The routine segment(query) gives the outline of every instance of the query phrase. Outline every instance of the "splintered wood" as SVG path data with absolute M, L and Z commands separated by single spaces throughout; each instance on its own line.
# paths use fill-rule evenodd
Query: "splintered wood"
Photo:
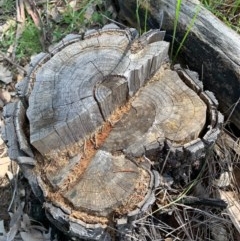
M 133 95 L 156 70 L 166 57 L 168 48 L 168 43 L 162 41 L 148 46 L 141 51 L 142 55 L 132 54 L 128 47 L 131 42 L 126 31 L 118 31 L 113 35 L 109 34 L 110 31 L 98 33 L 82 41 L 79 41 L 68 46 L 58 52 L 37 71 L 35 81 L 34 87 L 29 99 L 29 106 L 27 113 L 30 123 L 30 137 L 32 145 L 42 153 L 46 154 L 53 149 L 58 149 L 82 139 L 94 132 L 107 118 L 116 108 L 126 103 L 129 95 Z
M 98 31 L 94 30 L 86 33 L 83 40 L 77 35 L 68 36 L 48 54 L 40 54 L 30 65 L 27 78 L 17 87 L 23 101 L 11 105 L 5 112 L 5 137 L 8 141 L 11 155 L 21 164 L 30 156 L 32 165 L 36 164 L 34 169 L 24 171 L 37 174 L 30 181 L 35 193 L 43 193 L 48 218 L 61 225 L 65 223 L 73 235 L 96 240 L 105 237 L 105 224 L 114 222 L 113 217 L 125 218 L 127 223 L 135 219 L 150 207 L 155 201 L 154 191 L 158 185 L 158 175 L 143 161 L 147 151 L 156 156 L 166 143 L 170 143 L 181 153 L 178 158 L 192 154 L 197 159 L 207 144 L 215 140 L 218 132 L 218 119 L 222 118 L 217 112 L 213 102 L 209 96 L 182 71 L 187 80 L 184 83 L 177 73 L 164 64 L 168 59 L 168 51 L 169 43 L 162 41 L 162 33 L 158 30 L 152 30 L 136 40 L 136 29 L 122 30 L 111 24 Z M 204 136 L 204 131 L 208 118 L 210 123 Z M 30 124 L 24 122 L 25 112 Z M 16 132 L 12 133 L 12 126 L 17 126 Z M 28 103 L 28 107 L 25 111 L 24 103 Z M 207 118 L 207 112 L 212 114 Z
M 53 187 L 78 210 L 87 211 L 92 214 L 103 216 L 108 215 L 122 203 L 124 203 L 136 189 L 136 185 L 143 176 L 145 172 L 134 163 L 128 160 L 125 156 L 139 157 L 143 156 L 146 149 L 154 142 L 160 142 L 160 140 L 168 139 L 177 144 L 184 144 L 197 138 L 205 125 L 206 119 L 206 106 L 196 93 L 187 87 L 174 71 L 161 69 L 152 77 L 152 81 L 139 91 L 131 101 L 108 117 L 110 121 L 117 117 L 116 124 L 112 126 L 107 121 L 100 130 L 96 132 L 92 141 L 88 140 L 79 150 L 78 156 L 75 152 L 76 157 L 69 158 L 66 152 L 64 156 L 65 161 L 60 167 L 61 160 L 61 156 L 53 156 L 49 155 L 50 163 L 47 168 L 44 168 L 42 175 L 46 175 L 49 184 Z M 142 193 L 147 193 L 149 183 L 145 183 L 145 191 Z M 138 200 L 133 206 L 143 200 Z M 120 155 L 119 152 L 125 153 Z

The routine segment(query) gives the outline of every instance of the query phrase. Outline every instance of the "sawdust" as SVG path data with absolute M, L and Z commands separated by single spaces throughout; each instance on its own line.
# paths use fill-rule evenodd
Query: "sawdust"
M 42 169 L 41 175 L 43 175 L 45 195 L 46 195 L 46 199 L 65 210 L 71 210 L 70 217 L 75 218 L 87 223 L 94 224 L 100 223 L 101 224 L 108 224 L 108 218 L 99 216 L 92 215 L 81 210 L 77 210 L 72 203 L 69 202 L 63 195 L 65 192 L 75 185 L 87 168 L 98 149 L 102 146 L 112 130 L 114 126 L 124 115 L 128 113 L 131 108 L 132 98 L 130 101 L 116 110 L 100 128 L 83 143 L 75 143 L 70 147 L 66 148 L 63 150 L 53 151 L 45 156 L 47 160 L 44 165 L 40 165 L 44 163 L 39 161 L 36 169 L 40 171 Z M 123 215 L 135 209 L 140 202 L 144 200 L 146 194 L 149 188 L 150 176 L 146 170 L 139 168 L 140 175 L 135 185 L 134 192 L 121 206 L 121 207 L 114 211 L 117 215 Z M 68 163 L 68 159 L 79 153 L 82 155 L 79 161 L 66 177 L 58 191 L 54 191 L 47 177 L 51 174 L 55 174 Z
M 144 49 L 145 46 L 143 44 L 140 40 L 136 40 L 132 43 L 131 47 L 131 51 L 134 55 L 135 54 Z
M 82 174 L 84 173 L 98 149 L 102 146 L 112 130 L 114 125 L 130 110 L 131 106 L 132 98 L 128 103 L 118 108 L 113 113 L 103 125 L 94 133 L 84 142 L 80 141 L 62 150 L 54 150 L 49 153 L 45 156 L 46 162 L 44 166 L 41 166 L 41 163 L 38 162 L 36 169 L 45 176 L 44 180 L 47 180 L 46 176 L 54 176 L 63 168 L 69 163 L 69 159 L 78 154 L 82 155 L 79 161 L 75 166 L 66 176 L 65 180 L 62 184 L 60 188 L 61 192 L 68 190 L 80 179 Z M 47 184 L 51 185 L 50 183 Z

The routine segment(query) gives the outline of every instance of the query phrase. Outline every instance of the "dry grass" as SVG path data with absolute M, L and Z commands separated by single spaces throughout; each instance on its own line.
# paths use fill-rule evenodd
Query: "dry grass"
M 207 9 L 208 9 L 212 12 L 218 17 L 225 23 L 230 27 L 236 31 L 236 32 L 240 33 L 240 1 L 238 0 L 201 0 L 201 1 Z

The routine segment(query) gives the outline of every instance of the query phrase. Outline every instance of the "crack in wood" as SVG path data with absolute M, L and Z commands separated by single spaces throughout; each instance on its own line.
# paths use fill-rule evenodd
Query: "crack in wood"
M 84 231 L 84 237 L 91 238 L 98 233 L 106 233 L 102 224 L 113 223 L 113 217 L 124 217 L 130 223 L 155 202 L 154 190 L 158 184 L 157 175 L 149 169 L 156 158 L 166 168 L 177 166 L 188 167 L 187 161 L 197 160 L 203 156 L 205 151 L 217 138 L 222 119 L 216 108 L 217 103 L 211 93 L 204 93 L 201 87 L 197 86 L 189 72 L 176 68 L 179 75 L 166 65 L 160 68 L 167 57 L 169 43 L 161 41 L 162 35 L 158 30 L 153 30 L 138 39 L 133 39 L 132 30 L 104 29 L 97 31 L 90 31 L 81 42 L 77 36 L 68 37 L 63 41 L 49 54 L 39 55 L 33 62 L 19 92 L 28 102 L 27 116 L 29 120 L 30 138 L 31 143 L 39 152 L 34 152 L 37 160 L 34 172 L 39 177 L 31 180 L 32 185 L 39 188 L 47 200 L 46 205 L 50 219 L 57 218 L 57 223 L 67 223 Z M 6 139 L 9 139 L 10 149 L 20 164 L 29 161 L 33 163 L 34 159 L 17 158 L 21 153 L 18 142 L 23 136 L 17 129 L 18 139 L 14 142 L 10 139 L 12 124 L 18 121 L 14 129 L 21 128 L 21 110 L 14 107 L 14 112 L 9 111 L 7 118 Z M 202 131 L 208 123 L 210 130 Z M 178 76 L 184 76 L 185 84 Z M 209 114 L 206 124 L 207 109 Z M 187 174 L 183 172 L 181 178 Z

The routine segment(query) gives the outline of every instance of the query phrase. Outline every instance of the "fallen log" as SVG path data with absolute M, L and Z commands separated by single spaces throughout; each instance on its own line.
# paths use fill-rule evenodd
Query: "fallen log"
M 167 64 L 169 43 L 162 41 L 162 32 L 155 30 L 150 31 L 138 38 L 136 29 L 123 30 L 114 25 L 108 25 L 99 30 L 92 30 L 86 33 L 83 39 L 78 35 L 70 35 L 65 38 L 48 53 L 41 53 L 32 61 L 26 78 L 17 86 L 20 100 L 6 106 L 4 110 L 5 124 L 4 138 L 8 145 L 10 158 L 17 161 L 35 193 L 44 204 L 47 216 L 58 228 L 72 236 L 93 240 L 111 240 L 113 234 L 109 231 L 109 227 L 117 231 L 115 235 L 131 229 L 131 223 L 145 213 L 155 201 L 155 190 L 159 184 L 159 174 L 151 169 L 150 162 L 158 162 L 159 153 L 167 153 L 166 160 L 175 171 L 182 166 L 188 166 L 187 170 L 181 170 L 181 175 L 186 177 L 190 171 L 192 163 L 204 157 L 208 149 L 216 140 L 223 122 L 223 117 L 217 110 L 217 102 L 212 93 L 204 91 L 199 81 L 193 77 L 193 73 L 175 66 L 175 70 L 170 70 Z

